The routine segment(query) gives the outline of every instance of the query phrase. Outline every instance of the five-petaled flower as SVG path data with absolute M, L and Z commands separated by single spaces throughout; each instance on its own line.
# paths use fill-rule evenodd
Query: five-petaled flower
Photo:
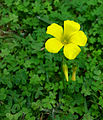
M 75 59 L 78 54 L 79 54 L 81 50 L 79 46 L 85 46 L 86 42 L 87 42 L 87 38 L 83 31 L 80 30 L 80 25 L 77 23 L 73 21 L 67 20 L 65 21 L 64 22 L 64 31 L 63 33 L 63 28 L 59 25 L 55 23 L 53 23 L 49 26 L 47 27 L 47 31 L 46 33 L 51 35 L 55 37 L 53 38 L 51 38 L 46 41 L 45 46 L 45 47 L 48 51 L 49 52 L 54 53 L 58 53 L 63 46 L 64 46 L 64 47 L 63 51 L 66 58 L 71 59 Z

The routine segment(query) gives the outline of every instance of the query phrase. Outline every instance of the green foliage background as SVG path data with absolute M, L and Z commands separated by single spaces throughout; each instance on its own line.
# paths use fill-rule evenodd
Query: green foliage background
M 103 120 L 103 57 L 103 0 L 39 0 L 0 0 L 0 120 Z M 81 48 L 82 52 L 80 54 L 76 59 L 71 61 L 66 59 L 65 60 L 68 65 L 69 69 L 69 77 L 70 81 L 66 82 L 62 69 L 62 50 L 57 54 L 52 54 L 47 52 L 44 48 L 45 41 L 52 36 L 46 34 L 46 30 L 47 26 L 54 22 L 63 26 L 63 20 L 73 20 L 81 24 L 81 29 L 85 32 L 88 38 L 88 42 L 85 48 Z M 75 82 L 71 81 L 72 67 L 74 62 L 78 64 L 78 68 Z

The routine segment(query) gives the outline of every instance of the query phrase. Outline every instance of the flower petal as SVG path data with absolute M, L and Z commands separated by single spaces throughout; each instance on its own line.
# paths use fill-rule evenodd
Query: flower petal
M 48 52 L 54 53 L 58 53 L 59 51 L 63 46 L 64 45 L 55 38 L 51 38 L 47 40 L 45 44 L 45 48 L 49 51 Z
M 68 20 L 64 21 L 64 36 L 68 37 L 69 39 L 71 35 L 75 32 L 79 31 L 80 29 L 80 25 L 76 22 Z
M 51 24 L 51 25 L 47 27 L 47 32 L 46 33 L 51 35 L 55 37 L 59 40 L 61 40 L 63 33 L 63 28 L 59 25 L 55 23 Z
M 71 36 L 70 41 L 71 42 L 77 45 L 81 46 L 85 46 L 85 45 L 87 42 L 87 38 L 83 31 L 79 31 L 77 32 Z
M 64 53 L 65 57 L 67 57 L 69 59 L 75 59 L 78 54 L 79 54 L 81 50 L 78 46 L 73 43 L 71 43 L 64 46 Z

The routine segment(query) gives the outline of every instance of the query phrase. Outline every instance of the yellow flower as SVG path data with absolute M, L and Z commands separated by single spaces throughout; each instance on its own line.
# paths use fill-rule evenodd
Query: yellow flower
M 63 33 L 63 28 L 59 25 L 55 23 L 53 23 L 49 26 L 47 27 L 47 31 L 46 33 L 51 35 L 55 37 L 53 38 L 51 38 L 46 41 L 45 46 L 45 47 L 48 51 L 49 52 L 54 53 L 58 53 L 63 46 L 64 46 L 63 52 L 66 58 L 71 59 L 75 59 L 78 54 L 79 54 L 81 50 L 79 46 L 85 46 L 86 42 L 87 42 L 87 38 L 83 31 L 80 30 L 80 25 L 77 23 L 73 21 L 67 20 L 65 21 L 64 22 L 64 31 Z

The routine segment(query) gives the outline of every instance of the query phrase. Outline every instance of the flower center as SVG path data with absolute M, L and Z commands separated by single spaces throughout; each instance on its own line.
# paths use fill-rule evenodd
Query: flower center
M 61 44 L 65 44 L 64 45 L 69 43 L 70 42 L 67 36 L 63 36 L 61 42 L 63 43 Z

